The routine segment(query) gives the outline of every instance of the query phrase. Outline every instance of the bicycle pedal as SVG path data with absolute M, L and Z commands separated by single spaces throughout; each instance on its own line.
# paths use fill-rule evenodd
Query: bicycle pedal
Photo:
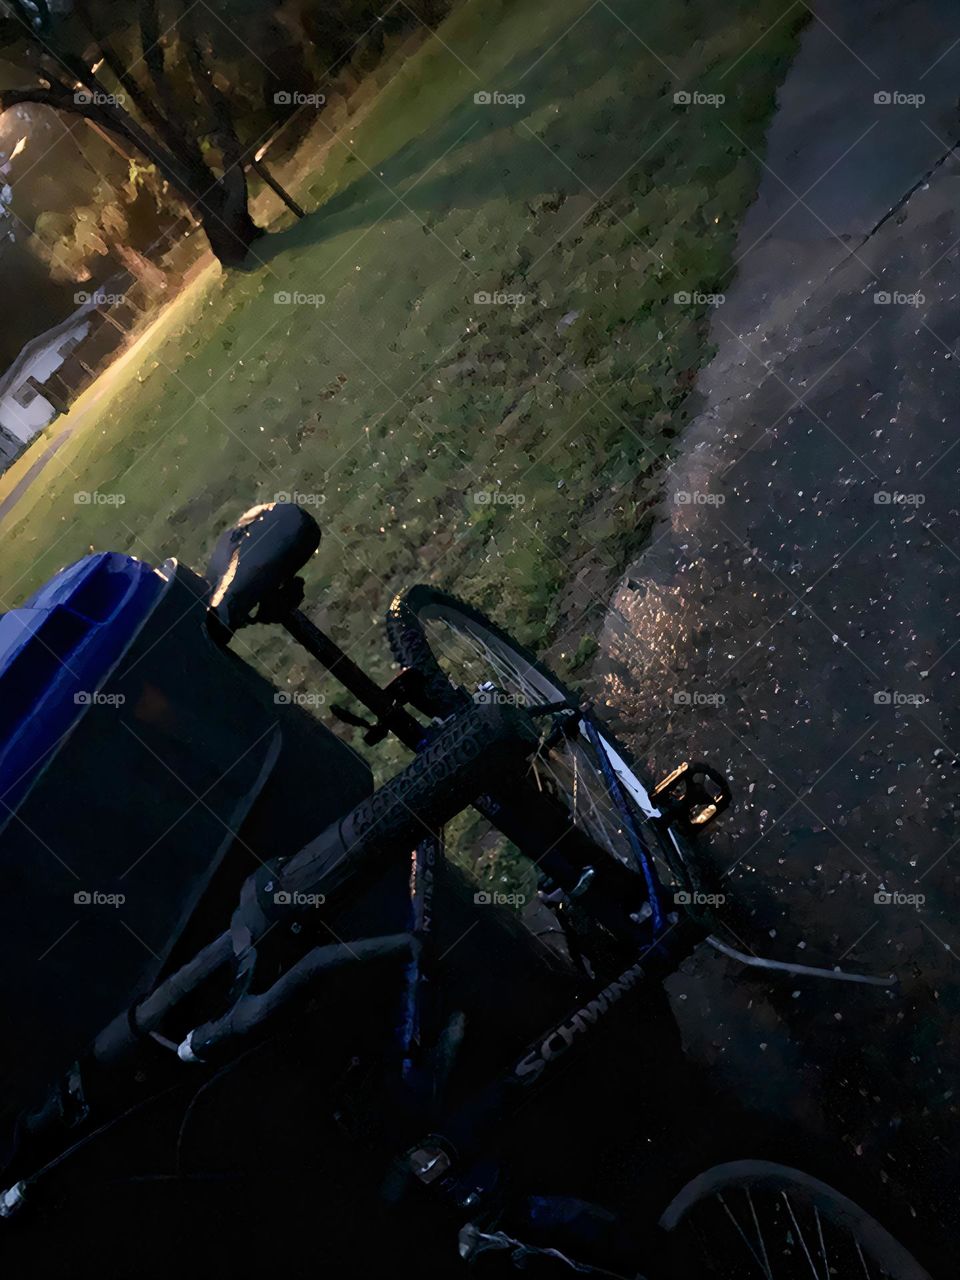
M 658 804 L 667 823 L 676 822 L 693 831 L 701 831 L 729 807 L 732 797 L 731 787 L 724 775 L 705 763 L 684 761 L 654 787 L 652 797 Z

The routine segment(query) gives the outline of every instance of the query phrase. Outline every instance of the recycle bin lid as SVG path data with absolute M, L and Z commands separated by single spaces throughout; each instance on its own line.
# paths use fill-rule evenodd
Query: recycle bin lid
M 128 555 L 104 551 L 87 556 L 59 572 L 17 608 L 0 616 L 0 825 L 9 817 L 61 742 L 87 708 L 168 585 L 170 575 Z

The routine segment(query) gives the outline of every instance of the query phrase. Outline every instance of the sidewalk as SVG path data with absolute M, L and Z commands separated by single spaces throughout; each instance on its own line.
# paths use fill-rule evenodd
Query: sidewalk
M 960 1134 L 953 1082 L 960 1053 L 956 1008 L 960 925 L 956 920 L 959 718 L 956 693 L 960 560 L 957 520 L 960 327 L 960 160 L 950 150 L 960 135 L 960 13 L 945 3 L 844 3 L 820 7 L 829 25 L 812 23 L 781 93 L 759 195 L 741 230 L 738 273 L 711 319 L 717 356 L 699 379 L 702 407 L 683 439 L 649 548 L 622 581 L 604 633 L 603 662 L 611 701 L 639 750 L 661 773 L 683 758 L 707 758 L 731 774 L 738 805 L 706 850 L 729 898 L 723 910 L 730 944 L 780 958 L 900 975 L 899 993 L 751 975 L 718 958 L 702 958 L 675 982 L 676 1008 L 692 1051 L 756 1104 L 842 1138 L 873 1172 L 881 1171 L 931 1231 L 955 1229 L 954 1156 Z

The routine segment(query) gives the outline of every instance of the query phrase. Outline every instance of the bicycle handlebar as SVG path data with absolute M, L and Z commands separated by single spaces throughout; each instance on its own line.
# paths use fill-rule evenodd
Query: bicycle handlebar
M 547 863 L 565 847 L 567 825 L 545 805 L 498 803 L 496 793 L 509 796 L 523 778 L 540 741 L 534 720 L 521 708 L 493 703 L 470 706 L 442 727 L 432 742 L 400 773 L 285 862 L 266 865 L 246 881 L 230 927 L 138 1003 L 115 1018 L 97 1037 L 77 1084 L 77 1110 L 86 1112 L 82 1100 L 89 1072 L 95 1068 L 110 1089 L 116 1070 L 134 1060 L 150 1035 L 157 1038 L 168 1017 L 212 979 L 222 980 L 225 970 L 251 965 L 258 942 L 275 921 L 297 921 L 294 894 L 318 894 L 341 901 L 374 881 L 399 857 L 407 857 L 426 832 L 432 834 L 473 802 L 509 831 L 521 821 Z M 204 1059 L 210 1046 L 223 1047 L 254 1034 L 285 1004 L 323 973 L 356 960 L 400 960 L 416 942 L 408 934 L 334 947 L 315 947 L 268 991 L 251 997 L 248 987 L 221 1016 L 195 1029 L 181 1056 Z M 43 1145 L 72 1121 L 63 1100 L 72 1088 L 73 1075 L 56 1086 L 39 1111 L 25 1117 L 25 1135 Z M 611 861 L 610 878 L 584 895 L 601 907 L 610 895 L 611 924 L 629 918 L 621 901 L 619 876 L 635 882 L 633 874 Z
M 519 708 L 494 704 L 474 706 L 444 726 L 435 739 L 398 774 L 282 865 L 267 864 L 246 881 L 232 927 L 235 938 L 247 943 L 257 940 L 276 919 L 289 919 L 297 896 L 323 892 L 326 899 L 357 891 L 376 879 L 399 855 L 407 855 L 420 839 L 448 822 L 484 792 L 522 769 L 537 747 L 538 735 L 528 715 Z

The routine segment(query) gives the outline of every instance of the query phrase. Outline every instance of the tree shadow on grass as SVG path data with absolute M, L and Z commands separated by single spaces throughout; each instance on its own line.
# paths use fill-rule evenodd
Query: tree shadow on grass
M 357 174 L 313 214 L 257 245 L 257 257 L 266 262 L 332 240 L 344 233 L 412 214 L 429 227 L 451 210 L 481 207 L 495 198 L 522 203 L 551 192 L 600 194 L 616 183 L 628 167 L 627 139 L 637 155 L 644 149 L 637 139 L 636 104 L 629 94 L 571 102 L 571 65 L 558 57 L 545 60 L 534 79 L 525 84 L 526 101 L 518 106 L 476 103 L 472 92 L 465 94 L 437 125 L 369 169 L 358 156 L 347 159 L 345 172 Z M 611 65 L 594 50 L 580 56 L 590 64 L 596 62 L 593 77 L 580 70 L 585 89 L 593 87 Z M 648 170 L 662 163 L 665 147 L 655 145 L 643 162 Z M 519 59 L 503 70 L 502 83 L 509 85 L 524 69 Z M 552 105 L 555 110 L 544 126 L 541 112 Z M 651 128 L 651 143 L 664 127 L 665 115 L 655 133 Z
M 265 261 L 329 241 L 345 233 L 412 214 L 428 227 L 454 209 L 478 208 L 497 198 L 519 203 L 557 192 L 566 195 L 582 192 L 595 199 L 615 184 L 625 168 L 621 150 L 611 138 L 610 163 L 598 164 L 596 155 L 578 169 L 551 153 L 570 146 L 569 132 L 563 137 L 555 124 L 537 136 L 519 133 L 516 120 L 513 128 L 473 129 L 453 142 L 445 156 L 441 138 L 429 149 L 422 139 L 401 149 L 380 172 L 365 171 L 313 213 L 290 228 L 257 244 L 257 257 Z M 417 181 L 442 155 L 444 164 L 434 176 Z M 662 159 L 652 152 L 646 160 L 647 169 L 654 170 Z

